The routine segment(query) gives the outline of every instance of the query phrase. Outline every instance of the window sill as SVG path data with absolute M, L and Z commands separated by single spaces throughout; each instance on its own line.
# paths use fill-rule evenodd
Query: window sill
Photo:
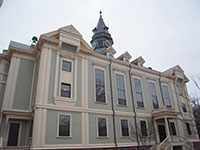
M 145 110 L 145 107 L 138 107 L 137 105 L 136 109 L 141 109 Z
M 126 139 L 130 138 L 130 136 L 120 136 L 121 139 Z
M 67 106 L 72 107 L 76 105 L 77 101 L 78 100 L 70 98 L 64 97 L 54 97 L 54 103 L 57 105 L 63 106 Z
M 109 137 L 107 136 L 97 136 L 97 139 L 109 139 Z
M 107 102 L 104 102 L 94 101 L 95 104 L 98 104 L 107 105 Z
M 58 136 L 55 138 L 62 139 L 71 139 L 73 137 L 71 136 Z
M 122 107 L 128 107 L 127 103 L 126 105 L 121 104 L 117 104 L 117 106 Z

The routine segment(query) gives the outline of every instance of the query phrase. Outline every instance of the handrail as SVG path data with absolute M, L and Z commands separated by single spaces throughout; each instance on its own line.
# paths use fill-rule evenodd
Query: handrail
M 186 144 L 190 146 L 191 149 L 193 146 L 192 142 L 188 141 L 185 137 L 182 136 L 181 138 L 186 142 Z

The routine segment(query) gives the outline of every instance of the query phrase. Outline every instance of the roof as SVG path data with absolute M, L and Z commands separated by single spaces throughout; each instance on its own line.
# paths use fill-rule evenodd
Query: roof
M 168 69 L 169 70 L 164 71 L 163 73 L 167 75 L 171 75 L 174 71 L 176 69 L 181 67 L 178 65 L 177 65 L 173 67 Z
M 10 41 L 9 47 L 13 47 L 25 50 L 29 51 L 33 51 L 33 50 L 35 46 L 36 45 L 28 45 L 17 42 L 13 41 Z
M 108 28 L 105 24 L 103 20 L 102 15 L 100 15 L 100 17 L 96 27 L 92 30 L 96 32 L 94 33 L 98 33 L 107 31 L 108 32 L 107 29 L 108 31 Z

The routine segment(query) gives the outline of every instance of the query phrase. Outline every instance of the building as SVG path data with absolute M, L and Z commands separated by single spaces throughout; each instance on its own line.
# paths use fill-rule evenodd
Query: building
M 191 150 L 198 147 L 199 137 L 198 137 L 186 87 L 186 83 L 189 81 L 181 67 L 178 65 L 169 69 L 164 72 L 160 72 L 144 66 L 145 61 L 141 56 L 130 62 L 131 56 L 127 51 L 117 58 L 114 57 L 116 51 L 112 46 L 114 42 L 100 13 L 100 17 L 97 25 L 93 30 L 94 34 L 91 41 L 92 47 L 83 39 L 81 34 L 71 25 L 59 29 L 45 34 L 41 35 L 37 43 L 34 42 L 31 46 L 12 41 L 10 42 L 8 50 L 4 50 L 0 57 L 0 106 L 1 110 L 0 119 L 0 139 L 1 149 L 83 149 L 125 149 L 123 150 L 143 148 L 155 150 L 157 149 L 170 150 Z

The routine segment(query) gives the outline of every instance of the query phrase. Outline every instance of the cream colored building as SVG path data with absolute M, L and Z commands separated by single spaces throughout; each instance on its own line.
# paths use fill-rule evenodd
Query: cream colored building
M 1 110 L 0 119 L 0 149 L 80 149 L 133 149 L 145 148 L 155 150 L 189 150 L 198 149 L 199 138 L 197 134 L 196 128 L 187 90 L 186 83 L 189 81 L 181 67 L 177 65 L 163 72 L 160 72 L 144 66 L 145 60 L 141 57 L 131 60 L 132 56 L 127 52 L 124 53 L 117 58 L 114 56 L 117 50 L 112 47 L 113 40 L 105 24 L 101 15 L 96 28 L 93 29 L 94 34 L 91 41 L 92 47 L 85 41 L 80 33 L 71 25 L 60 28 L 57 30 L 41 35 L 36 45 L 26 45 L 17 42 L 11 41 L 7 50 L 0 54 L 0 106 Z

